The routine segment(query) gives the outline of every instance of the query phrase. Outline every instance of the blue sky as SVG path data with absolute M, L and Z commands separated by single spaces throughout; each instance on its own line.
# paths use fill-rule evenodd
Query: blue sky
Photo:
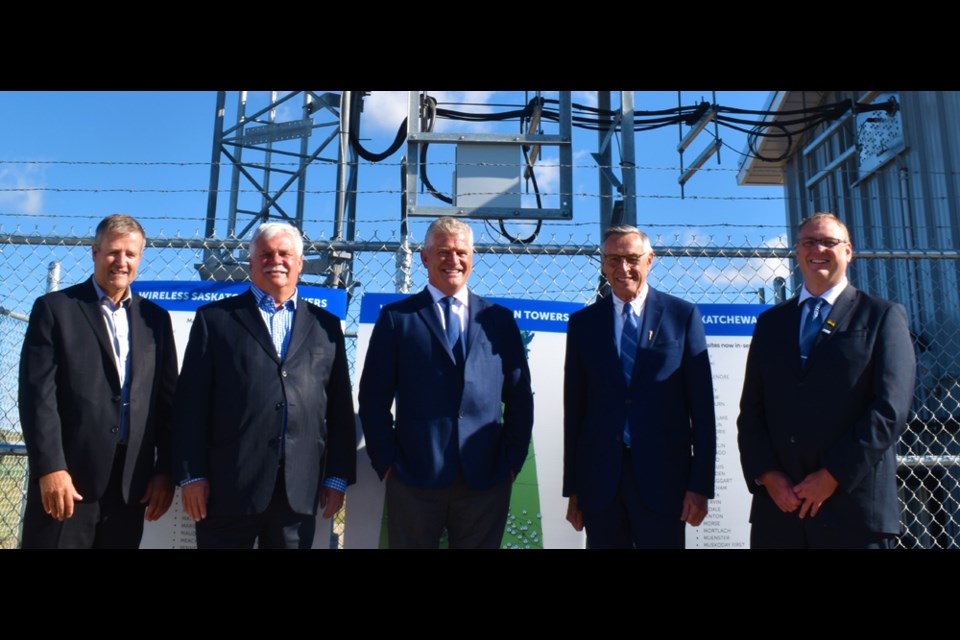
M 198 236 L 204 232 L 216 93 L 208 92 L 0 92 L 0 233 L 87 236 L 104 215 L 121 211 L 138 217 L 150 236 Z M 714 160 L 686 185 L 687 199 L 680 199 L 676 127 L 635 134 L 639 225 L 651 233 L 655 245 L 782 246 L 784 208 L 781 188 L 737 187 L 736 171 L 745 135 L 721 129 L 724 144 L 719 168 Z M 653 284 L 703 302 L 714 288 L 724 296 L 719 301 L 756 302 L 753 291 L 770 285 L 772 277 L 789 273 L 782 261 L 754 259 L 732 261 L 666 259 L 653 269 Z M 592 296 L 598 268 L 586 258 L 569 265 L 544 259 L 531 265 L 522 258 L 490 260 L 483 270 L 493 278 L 473 281 L 483 294 L 585 301 Z M 76 282 L 90 274 L 89 251 L 81 247 L 0 247 L 0 305 L 26 315 L 34 298 L 46 289 L 47 265 L 54 260 L 62 261 L 64 284 Z M 574 220 L 546 224 L 539 242 L 593 244 L 599 236 L 597 171 L 590 154 L 598 145 L 595 131 L 574 131 Z M 377 165 L 362 163 L 359 174 L 358 235 L 363 239 L 398 239 L 400 152 Z M 373 92 L 365 102 L 362 125 L 363 144 L 372 151 L 386 150 L 406 112 L 406 92 Z M 311 239 L 331 236 L 335 175 L 328 165 L 310 169 L 305 230 Z M 195 260 L 189 253 L 149 249 L 139 272 L 142 279 L 196 279 Z M 365 291 L 393 290 L 393 255 L 365 255 L 371 269 L 360 274 Z M 525 96 L 516 92 L 430 92 L 442 102 L 522 104 Z M 0 316 L 4 369 L 13 370 L 23 323 Z M 769 92 L 720 92 L 715 99 L 724 106 L 762 109 Z M 636 110 L 657 110 L 677 106 L 676 92 L 635 92 Z M 538 180 L 545 193 L 557 189 L 557 172 L 547 158 L 539 164 Z M 15 388 L 0 385 L 0 422 L 13 417 Z M 431 179 L 440 190 L 450 184 L 452 168 L 431 169 Z M 220 192 L 217 236 L 224 237 L 227 194 Z M 686 106 L 711 97 L 710 91 L 684 91 L 681 100 Z M 293 100 L 276 113 L 279 122 L 300 117 Z M 574 102 L 595 105 L 596 92 L 575 92 Z M 479 241 L 501 241 L 498 236 L 475 224 Z M 428 219 L 418 219 L 411 225 L 414 238 L 421 239 Z M 266 103 L 268 92 L 252 93 L 249 104 Z M 432 144 L 430 161 L 442 160 L 446 151 Z M 701 135 L 690 150 L 694 156 L 710 139 Z M 498 275 L 507 273 L 510 290 L 499 291 Z M 235 113 L 236 93 L 230 93 L 227 114 Z M 229 188 L 229 170 L 221 175 L 220 190 Z M 493 130 L 478 123 L 455 130 Z M 437 129 L 451 131 L 454 123 L 440 120 Z M 524 230 L 520 225 L 510 224 L 512 232 Z M 415 279 L 425 277 L 415 266 Z
M 141 219 L 150 234 L 193 236 L 204 228 L 216 92 L 140 92 L 0 92 L 0 223 L 4 232 L 15 231 L 85 235 L 100 217 L 111 212 L 127 212 Z M 721 127 L 720 136 L 725 143 L 719 168 L 714 157 L 686 186 L 686 199 L 680 200 L 676 126 L 635 134 L 638 174 L 638 221 L 666 244 L 680 242 L 749 244 L 768 243 L 783 233 L 784 208 L 781 188 L 737 186 L 736 171 L 745 136 Z M 361 237 L 394 238 L 398 228 L 399 159 L 402 151 L 376 166 L 363 163 L 359 174 L 358 227 Z M 576 129 L 574 163 L 575 215 L 573 223 L 547 224 L 546 233 L 562 241 L 596 238 L 598 175 L 588 154 L 596 149 L 596 133 Z M 366 99 L 362 125 L 364 144 L 374 152 L 387 148 L 406 112 L 406 92 L 374 92 Z M 331 168 L 311 170 L 305 231 L 312 237 L 330 236 L 334 182 Z M 523 104 L 523 92 L 439 92 L 430 92 L 441 101 Z M 716 101 L 724 106 L 762 109 L 769 92 L 717 92 Z M 637 111 L 676 107 L 677 92 L 637 92 L 634 99 Z M 437 130 L 494 131 L 489 125 L 464 125 L 441 120 Z M 543 190 L 556 189 L 556 170 L 543 165 L 538 176 Z M 300 117 L 294 99 L 277 111 L 277 122 Z M 683 91 L 683 105 L 711 99 L 710 91 Z M 574 102 L 596 104 L 596 92 L 574 92 Z M 250 92 L 250 105 L 264 104 L 269 92 Z M 702 134 L 687 153 L 693 157 L 710 139 Z M 441 189 L 451 179 L 441 171 L 430 176 Z M 227 115 L 233 113 L 236 92 L 229 93 Z M 228 196 L 220 194 L 221 221 Z M 229 188 L 226 170 L 221 177 L 221 189 Z M 223 221 L 217 227 L 218 236 L 226 233 Z

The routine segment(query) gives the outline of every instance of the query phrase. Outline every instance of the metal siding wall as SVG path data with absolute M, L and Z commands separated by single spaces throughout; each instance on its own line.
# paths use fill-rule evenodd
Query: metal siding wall
M 960 246 L 960 180 L 956 171 L 960 159 L 960 92 L 901 92 L 900 97 L 906 148 L 902 155 L 850 189 L 851 177 L 841 170 L 821 182 L 809 194 L 804 184 L 808 176 L 802 154 L 796 152 L 785 168 L 786 216 L 792 242 L 796 224 L 803 218 L 819 210 L 830 210 L 842 218 L 849 226 L 854 247 L 859 250 L 912 249 L 954 250 Z M 927 340 L 938 341 L 960 334 L 960 275 L 956 261 L 924 261 L 921 265 L 885 260 L 855 261 L 850 268 L 850 280 L 856 286 L 879 296 L 902 301 L 908 309 L 914 329 Z M 853 98 L 853 92 L 833 92 L 825 96 L 825 103 Z M 824 154 L 816 153 L 811 155 L 821 162 Z M 952 363 L 950 369 L 960 369 L 960 363 Z M 821 168 L 815 165 L 808 168 L 812 172 Z
M 809 191 L 804 181 L 826 164 L 828 155 L 820 149 L 807 160 L 798 151 L 787 163 L 784 176 L 790 239 L 799 220 L 819 210 L 833 211 L 848 225 L 855 250 L 933 250 L 956 251 L 960 246 L 960 123 L 960 92 L 900 92 L 901 115 L 906 149 L 897 157 L 853 187 L 853 177 L 840 168 Z M 918 364 L 917 414 L 900 446 L 900 454 L 959 454 L 960 446 L 957 434 L 960 417 L 960 261 L 948 259 L 901 260 L 881 259 L 854 259 L 849 274 L 852 284 L 870 293 L 903 303 L 917 338 Z M 960 533 L 955 517 L 946 518 L 929 504 L 956 505 L 960 500 L 960 472 L 955 465 L 939 469 L 916 467 L 900 469 L 907 508 L 905 523 L 908 534 L 921 546 L 930 544 L 934 537 L 945 536 L 956 541 Z M 857 97 L 851 91 L 825 95 L 825 103 Z M 795 272 L 795 287 L 800 285 L 799 272 Z M 815 131 L 800 146 L 815 137 Z
M 960 185 L 957 169 L 960 164 L 960 92 L 901 92 L 901 98 L 908 148 L 905 154 L 907 192 L 903 200 L 909 211 L 912 248 L 955 250 L 960 246 L 960 216 L 958 212 Z M 960 274 L 954 261 L 933 261 L 924 263 L 916 272 L 916 291 L 919 302 L 915 324 L 918 334 L 935 345 L 955 342 L 960 332 Z M 930 375 L 937 378 L 960 377 L 960 358 L 948 363 L 939 357 L 931 366 Z

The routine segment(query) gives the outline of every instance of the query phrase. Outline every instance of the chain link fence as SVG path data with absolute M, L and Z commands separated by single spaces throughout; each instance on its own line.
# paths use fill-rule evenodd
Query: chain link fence
M 960 311 L 930 291 L 915 294 L 916 300 L 896 295 L 905 271 L 947 273 L 955 280 L 960 266 L 957 252 L 903 252 L 858 253 L 849 274 L 853 283 L 866 291 L 897 299 L 907 307 L 916 341 L 919 367 L 915 404 L 906 433 L 899 446 L 904 547 L 960 548 L 960 491 L 958 419 L 960 415 Z M 25 484 L 26 464 L 17 410 L 17 369 L 26 320 L 34 299 L 48 290 L 51 279 L 67 286 L 83 280 L 91 274 L 90 236 L 0 235 L 0 372 L 0 547 L 17 547 Z M 740 243 L 708 237 L 701 244 L 687 236 L 651 234 L 657 257 L 649 278 L 653 286 L 696 303 L 773 303 L 794 294 L 794 264 L 782 236 L 767 242 Z M 478 234 L 471 286 L 480 295 L 587 303 L 594 299 L 599 285 L 599 260 L 595 241 L 542 235 L 540 244 L 524 245 L 495 243 Z M 308 265 L 300 281 L 307 284 L 344 286 L 350 291 L 346 324 L 351 375 L 355 372 L 355 342 L 361 298 L 367 292 L 419 291 L 427 276 L 416 253 L 419 246 L 396 237 L 374 238 L 356 242 L 314 242 L 307 247 Z M 138 273 L 138 280 L 199 280 L 201 269 L 221 280 L 242 277 L 246 243 L 239 241 L 155 236 L 150 241 Z M 920 301 L 927 305 L 922 314 L 915 311 Z

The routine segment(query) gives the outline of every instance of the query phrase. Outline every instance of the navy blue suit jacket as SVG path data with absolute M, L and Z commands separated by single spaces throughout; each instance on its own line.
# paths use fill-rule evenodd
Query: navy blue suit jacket
M 415 487 L 436 489 L 451 486 L 460 467 L 466 482 L 473 490 L 488 490 L 520 470 L 527 456 L 533 421 L 533 401 L 525 350 L 518 327 L 509 310 L 470 293 L 468 308 L 467 352 L 461 376 L 429 291 L 424 291 L 382 308 L 374 328 L 366 357 L 359 392 L 359 413 L 371 463 L 381 478 L 392 465 L 394 477 Z M 396 401 L 396 420 L 390 412 Z
M 905 311 L 901 305 L 871 296 L 848 285 L 830 310 L 825 326 L 830 332 L 820 332 L 804 368 L 800 368 L 799 333 L 801 311 L 795 297 L 759 315 L 748 358 L 738 421 L 740 458 L 747 484 L 755 499 L 750 520 L 756 524 L 757 500 L 772 501 L 765 489 L 754 480 L 767 471 L 782 471 L 796 484 L 814 471 L 825 467 L 839 483 L 838 489 L 822 506 L 815 518 L 826 526 L 860 532 L 900 533 L 899 506 L 897 499 L 895 445 L 903 431 L 914 393 L 916 362 Z
M 220 517 L 262 513 L 271 502 L 281 454 L 280 443 L 284 412 L 287 417 L 284 445 L 284 469 L 288 501 L 293 512 L 315 515 L 322 479 L 333 476 L 355 483 L 356 435 L 350 381 L 340 320 L 336 316 L 299 298 L 285 359 L 281 361 L 251 291 L 200 307 L 193 322 L 175 399 L 174 468 L 177 482 L 203 477 L 210 481 L 209 513 Z
M 564 391 L 564 496 L 576 495 L 582 511 L 604 510 L 616 497 L 620 480 L 624 424 L 629 420 L 634 470 L 640 495 L 647 507 L 666 516 L 680 518 L 685 491 L 692 491 L 713 498 L 716 438 L 712 377 L 702 319 L 695 305 L 649 288 L 642 316 L 635 365 L 629 388 L 624 379 L 615 338 L 613 294 L 573 314 L 568 323 Z

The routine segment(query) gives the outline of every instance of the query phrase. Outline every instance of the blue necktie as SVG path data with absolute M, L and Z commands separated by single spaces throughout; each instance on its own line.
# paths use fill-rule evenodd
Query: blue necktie
M 623 313 L 623 325 L 620 344 L 620 359 L 625 382 L 629 388 L 637 350 L 639 329 L 636 316 L 633 312 L 631 304 L 625 302 Z M 624 446 L 630 446 L 629 421 L 624 425 L 623 442 Z
M 461 338 L 461 330 L 459 318 L 453 311 L 454 298 L 449 296 L 442 299 L 445 316 L 445 325 L 448 343 L 456 358 L 458 363 L 462 360 L 463 352 L 462 345 L 458 344 Z
M 809 310 L 807 314 L 801 334 L 800 343 L 801 365 L 802 367 L 806 365 L 807 359 L 815 341 L 818 333 L 823 323 L 825 314 L 821 314 L 825 301 L 821 298 L 808 298 L 805 303 Z
M 621 335 L 620 348 L 620 358 L 625 381 L 629 385 L 631 378 L 634 365 L 638 341 L 638 328 L 636 315 L 633 313 L 632 306 L 628 303 L 624 304 L 623 319 L 623 327 Z

